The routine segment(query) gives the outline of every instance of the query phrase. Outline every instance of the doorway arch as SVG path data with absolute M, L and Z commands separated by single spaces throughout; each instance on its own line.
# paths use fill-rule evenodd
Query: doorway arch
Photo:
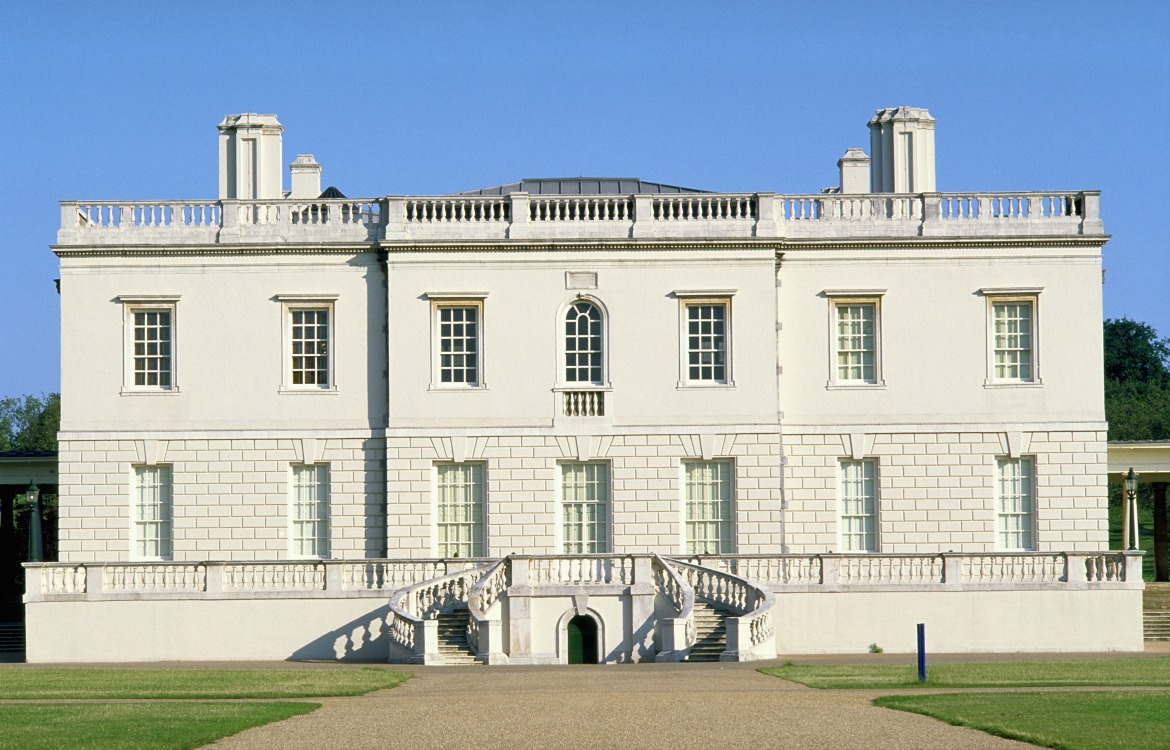
M 594 618 L 588 615 L 578 615 L 571 618 L 566 625 L 566 642 L 567 660 L 569 664 L 596 664 L 600 662 L 599 633 L 597 622 Z

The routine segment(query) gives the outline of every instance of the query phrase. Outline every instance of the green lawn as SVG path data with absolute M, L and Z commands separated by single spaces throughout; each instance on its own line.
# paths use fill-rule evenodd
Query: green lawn
M 997 735 L 1045 746 L 1070 750 L 1158 750 L 1166 747 L 1170 741 L 1170 696 L 1162 692 L 1119 691 L 1115 692 L 971 693 L 926 695 L 885 696 L 874 700 L 875 705 L 924 714 L 952 724 L 968 726 Z
M 304 702 L 210 703 L 161 702 L 157 703 L 14 704 L 0 705 L 0 750 L 61 750 L 65 748 L 85 748 L 89 750 L 181 750 L 198 747 L 249 728 L 314 711 L 320 704 Z
M 995 687 L 1131 686 L 1170 686 L 1170 657 L 1153 658 L 949 663 L 928 664 L 926 688 Z M 917 678 L 917 667 L 913 664 L 796 665 L 790 663 L 779 666 L 760 668 L 761 672 L 817 688 L 841 689 L 858 688 L 874 689 L 922 687 Z
M 288 698 L 360 695 L 374 690 L 395 687 L 409 677 L 409 673 L 380 668 L 306 669 L 230 669 L 216 670 L 194 669 L 128 669 L 0 667 L 0 699 L 109 699 L 132 698 L 163 699 L 188 698 Z

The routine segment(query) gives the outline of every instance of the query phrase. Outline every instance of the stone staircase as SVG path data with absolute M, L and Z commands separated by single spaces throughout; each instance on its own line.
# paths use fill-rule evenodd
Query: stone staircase
M 438 616 L 438 629 L 439 651 L 442 655 L 446 665 L 480 664 L 472 654 L 466 636 L 466 629 L 471 615 L 465 608 L 449 613 L 445 613 Z
M 1143 596 L 1143 632 L 1145 641 L 1170 641 L 1170 584 L 1147 582 Z
M 686 660 L 693 662 L 714 662 L 720 660 L 720 656 L 726 649 L 726 627 L 725 618 L 734 612 L 721 605 L 695 599 L 693 610 L 696 633 L 696 641 Z

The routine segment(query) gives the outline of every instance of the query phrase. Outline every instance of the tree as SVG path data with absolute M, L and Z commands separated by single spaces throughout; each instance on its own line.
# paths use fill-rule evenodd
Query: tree
M 57 435 L 60 423 L 60 394 L 54 393 L 38 397 L 30 395 L 0 399 L 0 451 L 57 451 Z
M 1106 380 L 1119 382 L 1170 383 L 1170 340 L 1159 338 L 1157 332 L 1152 326 L 1125 318 L 1104 320 L 1104 359 Z

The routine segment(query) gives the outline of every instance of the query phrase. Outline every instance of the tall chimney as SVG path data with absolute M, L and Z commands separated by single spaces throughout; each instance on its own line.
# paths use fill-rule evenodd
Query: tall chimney
M 315 199 L 321 196 L 321 177 L 322 169 L 312 154 L 298 154 L 293 162 L 289 165 L 291 176 L 291 189 L 289 197 L 296 199 Z
M 902 107 L 879 109 L 868 124 L 871 131 L 871 192 L 918 193 L 936 191 L 935 175 L 934 120 L 925 108 Z
M 277 199 L 282 197 L 282 126 L 272 114 L 246 113 L 226 116 L 219 126 L 219 196 L 221 200 Z

